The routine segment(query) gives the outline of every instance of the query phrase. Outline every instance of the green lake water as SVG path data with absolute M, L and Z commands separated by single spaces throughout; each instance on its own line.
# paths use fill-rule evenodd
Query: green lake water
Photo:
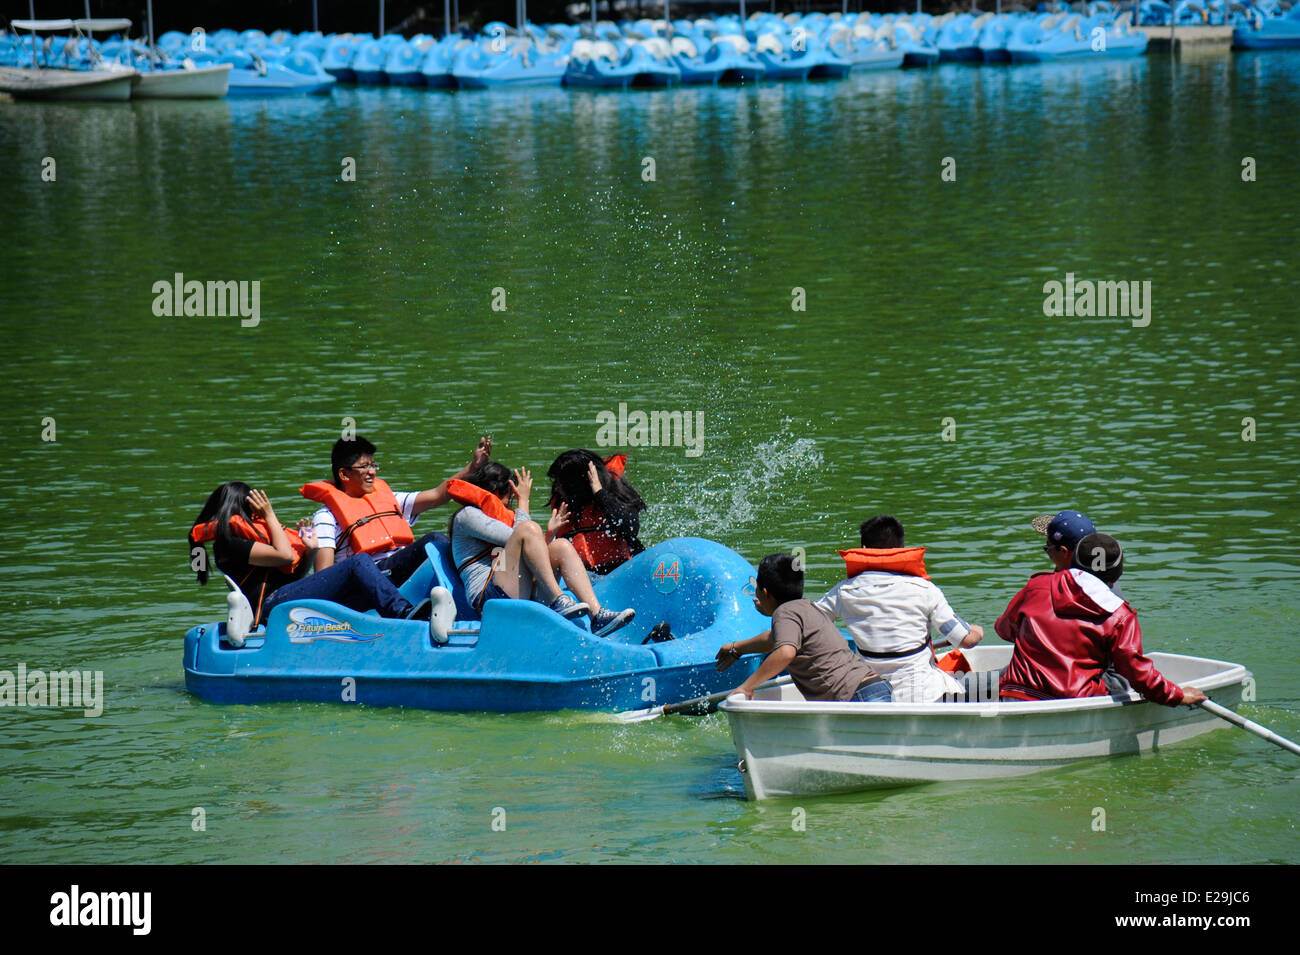
M 818 83 L 620 93 L 551 90 L 455 93 L 343 87 L 327 98 L 108 105 L 0 103 L 0 297 L 7 480 L 0 482 L 0 667 L 103 670 L 104 713 L 0 707 L 0 862 L 1300 862 L 1300 766 L 1292 756 L 1232 728 L 1165 750 L 1009 781 L 747 804 L 724 716 L 623 726 L 594 713 L 460 714 L 323 705 L 217 706 L 186 693 L 180 655 L 185 629 L 225 614 L 221 588 L 195 586 L 183 537 L 210 489 L 233 478 L 264 486 L 287 523 L 311 512 L 295 488 L 323 474 L 345 417 L 378 444 L 385 478 L 398 490 L 431 487 L 462 464 L 479 433 L 493 433 L 500 461 L 541 472 L 561 449 L 595 446 L 599 413 L 619 408 L 703 412 L 702 454 L 679 447 L 630 448 L 630 476 L 651 505 L 642 522 L 647 543 L 694 533 L 724 542 L 749 558 L 803 545 L 814 596 L 843 574 L 835 553 L 871 513 L 898 514 L 957 612 L 987 628 L 1043 557 L 1032 517 L 1076 506 L 1127 545 L 1125 592 L 1139 612 L 1146 648 L 1235 660 L 1255 673 L 1259 698 L 1242 711 L 1289 737 L 1300 737 L 1299 363 L 1295 143 L 1300 140 L 1300 52 L 1036 67 L 950 65 Z M 153 283 L 185 278 L 260 282 L 260 319 L 155 316 Z M 1126 317 L 1045 316 L 1043 284 L 1075 279 L 1150 282 L 1149 325 Z

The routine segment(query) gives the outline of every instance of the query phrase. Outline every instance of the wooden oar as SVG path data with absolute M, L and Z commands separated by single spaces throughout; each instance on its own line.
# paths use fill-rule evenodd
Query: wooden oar
M 631 723 L 653 720 L 663 715 L 689 713 L 693 715 L 701 715 L 715 710 L 717 704 L 735 692 L 734 688 L 729 690 L 675 703 L 639 710 L 619 712 L 614 715 L 620 722 Z M 759 687 L 759 690 L 782 686 L 791 682 L 791 677 L 785 676 L 768 682 Z M 700 713 L 691 713 L 699 707 L 707 707 Z
M 1275 733 L 1263 726 L 1241 716 L 1230 710 L 1208 699 L 1197 704 L 1202 708 L 1214 715 L 1257 736 L 1294 753 L 1300 756 L 1300 745 Z

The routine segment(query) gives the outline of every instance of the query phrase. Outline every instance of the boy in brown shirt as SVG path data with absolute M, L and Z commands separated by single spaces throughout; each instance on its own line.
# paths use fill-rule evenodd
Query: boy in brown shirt
M 792 555 L 776 554 L 764 558 L 759 566 L 754 601 L 756 608 L 765 615 L 772 617 L 772 629 L 746 640 L 724 645 L 717 654 L 717 670 L 724 670 L 744 654 L 767 651 L 768 655 L 753 675 L 734 691 L 752 699 L 754 689 L 786 670 L 803 696 L 809 701 L 862 702 L 890 701 L 890 683 L 878 677 L 853 649 L 827 616 L 803 596 L 804 573 L 796 568 Z

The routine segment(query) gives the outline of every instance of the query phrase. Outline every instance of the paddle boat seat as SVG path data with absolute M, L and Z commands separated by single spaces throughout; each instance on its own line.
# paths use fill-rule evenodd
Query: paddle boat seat
M 426 545 L 427 560 L 398 589 L 406 600 L 417 607 L 427 599 L 433 586 L 442 586 L 451 592 L 455 601 L 457 625 L 480 620 L 480 615 L 470 604 L 460 574 L 456 571 L 449 544 L 435 542 Z
M 681 55 L 693 59 L 699 55 L 697 47 L 690 39 L 680 36 L 674 36 L 671 42 L 671 50 L 673 55 Z

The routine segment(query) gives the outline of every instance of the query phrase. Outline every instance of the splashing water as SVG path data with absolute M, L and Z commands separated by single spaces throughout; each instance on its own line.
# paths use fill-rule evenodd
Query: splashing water
M 733 537 L 737 528 L 751 524 L 766 512 L 771 502 L 779 501 L 783 509 L 799 497 L 797 486 L 822 465 L 823 455 L 812 438 L 795 436 L 788 421 L 779 433 L 745 448 L 739 454 L 710 458 L 716 464 L 703 477 L 679 465 L 677 479 L 667 482 L 675 488 L 655 504 L 653 521 L 656 540 L 681 536 L 701 536 L 725 542 Z

